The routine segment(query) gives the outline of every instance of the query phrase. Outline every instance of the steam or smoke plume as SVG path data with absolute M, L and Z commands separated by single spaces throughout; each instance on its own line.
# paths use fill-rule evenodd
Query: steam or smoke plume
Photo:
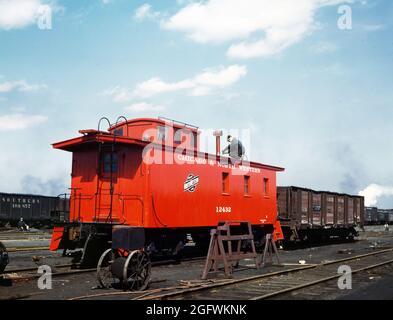
M 381 186 L 376 184 L 372 184 L 363 190 L 359 192 L 359 195 L 365 197 L 365 205 L 368 206 L 376 206 L 380 197 L 387 196 L 393 196 L 393 187 L 391 186 Z
M 44 180 L 40 178 L 28 175 L 23 178 L 21 182 L 22 192 L 27 193 L 43 195 L 50 196 L 56 196 L 60 194 L 60 193 L 64 193 L 68 190 L 65 183 L 60 179 L 52 179 Z
M 358 157 L 354 148 L 351 144 L 339 142 L 329 146 L 329 149 L 333 151 L 332 155 L 337 162 L 338 166 L 344 170 L 344 172 L 338 176 L 342 177 L 339 183 L 339 189 L 338 191 L 351 194 L 355 192 L 360 189 L 361 182 L 360 177 L 364 176 L 364 169 L 362 163 L 358 159 Z

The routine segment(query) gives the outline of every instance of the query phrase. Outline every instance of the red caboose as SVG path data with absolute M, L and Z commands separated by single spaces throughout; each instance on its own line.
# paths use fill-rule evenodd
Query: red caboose
M 200 131 L 195 127 L 182 123 L 160 119 L 144 119 L 124 120 L 125 121 L 109 127 L 108 131 L 92 130 L 80 130 L 82 136 L 54 144 L 54 148 L 73 152 L 70 203 L 70 220 L 67 225 L 55 228 L 51 245 L 51 249 L 84 247 L 83 261 L 91 260 L 96 261 L 101 253 L 112 245 L 129 249 L 142 247 L 151 255 L 176 255 L 184 249 L 199 248 L 207 249 L 211 230 L 221 221 L 249 221 L 253 226 L 256 243 L 261 242 L 265 234 L 273 232 L 277 217 L 276 188 L 276 173 L 285 169 L 253 162 L 241 162 L 234 163 L 227 157 L 199 151 L 199 139 Z

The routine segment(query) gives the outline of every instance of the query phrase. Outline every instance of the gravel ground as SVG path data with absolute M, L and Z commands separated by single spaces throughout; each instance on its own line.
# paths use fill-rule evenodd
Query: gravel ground
M 286 268 L 294 268 L 293 264 L 298 264 L 299 260 L 304 260 L 309 264 L 331 261 L 362 254 L 389 247 L 393 247 L 393 230 L 386 231 L 381 227 L 368 227 L 365 232 L 361 232 L 359 239 L 353 242 L 337 243 L 321 246 L 305 247 L 294 250 L 280 250 L 280 259 L 285 266 L 270 266 L 260 270 L 248 269 L 234 273 L 234 278 L 238 278 L 282 270 Z M 76 275 L 53 277 L 53 290 L 38 290 L 36 280 L 23 283 L 15 283 L 10 286 L 6 284 L 0 285 L 0 298 L 15 297 L 33 294 L 29 299 L 51 299 L 58 300 L 81 296 L 115 292 L 116 295 L 103 297 L 99 299 L 130 299 L 133 295 L 132 293 L 122 294 L 121 290 L 112 289 L 108 290 L 96 289 L 97 284 L 95 272 Z M 298 292 L 294 295 L 288 295 L 279 299 L 393 299 L 393 268 L 391 265 L 358 277 L 354 274 L 353 289 L 344 291 L 335 289 L 336 283 L 332 283 L 326 287 L 315 287 L 311 292 L 306 290 Z M 179 286 L 179 280 L 194 280 L 199 279 L 205 262 L 199 259 L 198 261 L 188 261 L 175 265 L 155 266 L 152 270 L 152 282 L 150 289 L 175 286 Z M 71 263 L 71 257 L 62 257 L 60 252 L 51 253 L 47 251 L 39 251 L 37 252 L 23 252 L 10 254 L 11 261 L 8 269 L 24 267 L 31 267 L 42 264 L 54 265 Z M 33 261 L 32 256 L 39 257 L 38 263 Z M 243 266 L 252 262 L 242 261 Z M 28 246 L 32 246 L 31 241 Z

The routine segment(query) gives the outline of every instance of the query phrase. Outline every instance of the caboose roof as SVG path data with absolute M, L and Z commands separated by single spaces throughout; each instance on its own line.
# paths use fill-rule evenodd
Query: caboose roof
M 53 144 L 53 148 L 71 152 L 85 148 L 91 147 L 93 145 L 99 143 L 113 143 L 123 145 L 131 145 L 145 147 L 150 144 L 158 148 L 164 148 L 167 150 L 171 150 L 175 151 L 176 147 L 166 145 L 156 144 L 148 141 L 144 141 L 127 137 L 120 136 L 116 136 L 107 132 L 103 132 L 89 129 L 90 130 L 81 130 L 82 136 Z M 223 157 L 208 153 L 194 150 L 187 150 L 186 154 L 201 158 L 205 158 L 218 161 Z M 286 170 L 281 167 L 273 166 L 250 161 L 250 166 L 252 167 L 271 170 L 279 172 Z
M 130 126 L 140 123 L 155 123 L 161 125 L 166 125 L 171 124 L 174 128 L 179 129 L 187 129 L 194 132 L 198 132 L 199 128 L 193 125 L 177 121 L 171 119 L 163 118 L 136 118 L 134 119 L 129 119 L 120 123 L 113 125 L 109 128 L 109 131 L 112 131 L 125 125 Z

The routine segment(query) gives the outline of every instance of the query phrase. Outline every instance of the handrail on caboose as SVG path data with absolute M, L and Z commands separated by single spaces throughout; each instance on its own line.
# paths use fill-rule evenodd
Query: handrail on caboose
M 108 122 L 109 126 L 110 129 L 111 125 L 110 121 L 107 117 L 103 117 L 99 120 L 98 125 L 98 132 L 100 132 L 100 127 L 102 120 L 106 120 Z
M 199 127 L 183 122 L 168 118 L 164 117 L 158 117 L 159 120 L 166 120 L 171 122 L 175 124 L 175 123 L 184 125 L 186 127 L 193 128 L 197 130 L 199 129 Z
M 129 127 L 127 121 L 128 121 L 126 117 L 124 116 L 119 116 L 117 119 L 114 127 L 117 127 L 118 123 L 120 119 L 124 119 L 125 120 L 126 128 L 126 134 L 127 132 L 126 136 L 128 137 L 129 136 L 128 133 L 128 129 Z M 114 135 L 116 136 L 116 134 L 114 131 Z

